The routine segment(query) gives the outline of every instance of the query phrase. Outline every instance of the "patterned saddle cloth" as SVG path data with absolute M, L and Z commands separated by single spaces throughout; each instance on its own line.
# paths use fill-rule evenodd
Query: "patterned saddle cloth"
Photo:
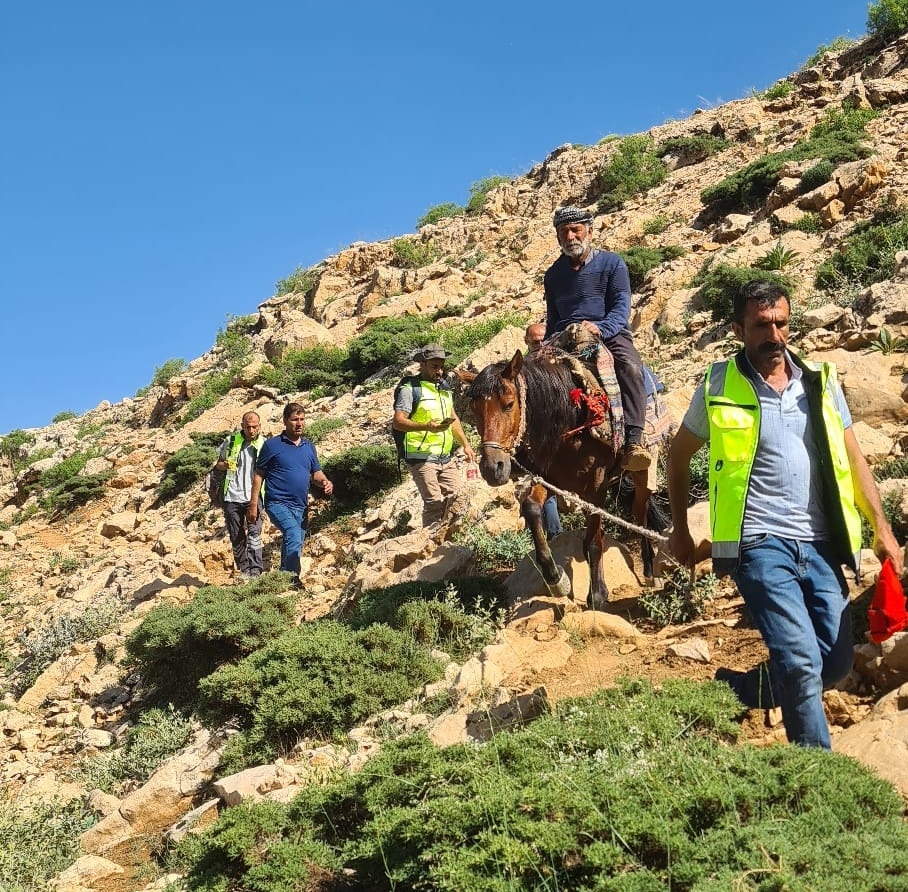
M 585 420 L 575 431 L 589 429 L 591 435 L 611 445 L 618 452 L 624 445 L 624 415 L 621 395 L 612 354 L 596 335 L 588 331 L 580 323 L 573 323 L 541 350 L 569 364 L 577 386 L 571 394 L 575 404 L 586 409 Z M 664 387 L 651 370 L 644 366 L 644 379 L 647 392 L 647 403 L 642 445 L 651 449 L 670 440 L 677 426 L 660 395 Z

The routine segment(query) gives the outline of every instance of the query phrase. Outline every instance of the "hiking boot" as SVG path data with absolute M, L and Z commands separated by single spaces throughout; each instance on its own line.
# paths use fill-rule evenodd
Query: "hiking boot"
M 650 466 L 652 462 L 652 457 L 649 451 L 639 443 L 629 443 L 625 446 L 621 462 L 621 467 L 626 470 L 631 471 L 640 471 L 647 470 Z

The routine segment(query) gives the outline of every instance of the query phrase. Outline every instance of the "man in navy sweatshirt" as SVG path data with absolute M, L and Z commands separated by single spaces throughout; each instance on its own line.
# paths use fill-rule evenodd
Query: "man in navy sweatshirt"
M 627 266 L 618 254 L 591 247 L 592 215 L 581 208 L 567 206 L 555 211 L 553 222 L 562 254 L 545 273 L 544 288 L 546 307 L 546 340 L 573 323 L 580 323 L 589 331 L 597 334 L 613 356 L 624 409 L 625 445 L 621 466 L 630 471 L 645 470 L 651 464 L 651 455 L 642 443 L 646 408 L 646 394 L 642 361 L 634 344 L 629 326 L 631 291 Z

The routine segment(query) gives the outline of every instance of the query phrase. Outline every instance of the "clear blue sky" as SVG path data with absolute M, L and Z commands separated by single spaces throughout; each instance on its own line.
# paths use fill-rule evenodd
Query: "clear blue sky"
M 374 241 L 414 231 L 416 220 L 433 204 L 467 201 L 470 183 L 495 174 L 518 176 L 564 142 L 592 143 L 611 133 L 628 134 L 765 88 L 797 69 L 821 44 L 866 33 L 867 3 L 862 0 L 787 0 L 624 3 L 450 0 L 347 2 L 199 0 L 11 0 L 0 6 L 0 296 L 3 348 L 0 431 L 46 425 L 58 411 L 86 411 L 105 399 L 116 402 L 149 382 L 155 368 L 169 358 L 193 359 L 209 349 L 227 314 L 248 314 L 273 293 L 275 281 L 358 240 Z

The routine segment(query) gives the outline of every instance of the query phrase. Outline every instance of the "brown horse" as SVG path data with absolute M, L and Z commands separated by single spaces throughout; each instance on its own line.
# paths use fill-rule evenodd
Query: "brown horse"
M 477 374 L 458 372 L 458 376 L 470 385 L 467 395 L 481 440 L 479 468 L 484 479 L 490 486 L 500 486 L 512 478 L 512 459 L 556 487 L 574 493 L 591 505 L 602 506 L 610 489 L 621 476 L 619 457 L 613 447 L 591 435 L 586 429 L 570 434 L 583 423 L 580 410 L 571 401 L 570 392 L 575 386 L 569 368 L 561 362 L 526 360 L 518 349 L 510 361 L 491 364 Z M 550 592 L 562 596 L 572 596 L 571 585 L 565 573 L 554 561 L 542 525 L 542 506 L 549 493 L 541 484 L 533 484 L 520 508 L 534 543 L 537 563 Z M 601 559 L 605 547 L 600 514 L 587 511 L 584 550 L 590 566 L 590 588 L 586 604 L 593 609 L 604 609 L 608 599 L 608 589 L 602 573 Z M 632 514 L 637 525 L 645 525 L 650 494 L 647 471 L 627 472 L 634 482 Z M 652 575 L 653 549 L 648 539 L 643 540 L 644 573 Z

